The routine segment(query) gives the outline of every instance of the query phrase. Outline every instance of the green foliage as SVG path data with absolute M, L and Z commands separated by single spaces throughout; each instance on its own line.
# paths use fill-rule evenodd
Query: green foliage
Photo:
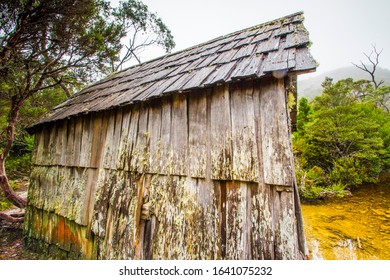
M 313 113 L 312 110 L 311 106 L 310 106 L 307 98 L 303 97 L 299 100 L 298 108 L 297 121 L 297 132 L 300 134 L 304 133 L 305 127 L 305 126 L 309 121 L 310 115 Z
M 342 195 L 345 189 L 349 189 L 365 183 L 376 182 L 381 171 L 389 167 L 390 145 L 390 115 L 367 97 L 373 92 L 373 88 L 365 81 L 359 81 L 355 82 L 351 79 L 342 80 L 334 84 L 331 79 L 326 79 L 323 85 L 323 94 L 319 96 L 309 105 L 306 99 L 301 99 L 299 103 L 298 124 L 298 130 L 293 139 L 295 153 L 298 159 L 299 165 L 297 171 L 301 195 L 305 198 L 311 199 L 335 194 Z

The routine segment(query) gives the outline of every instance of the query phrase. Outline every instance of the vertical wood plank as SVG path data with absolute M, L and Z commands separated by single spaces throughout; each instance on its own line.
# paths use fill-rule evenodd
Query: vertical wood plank
M 119 148 L 121 142 L 122 134 L 123 111 L 123 109 L 122 108 L 118 108 L 116 111 L 115 123 L 115 127 L 113 135 L 112 144 L 113 144 L 110 164 L 110 168 L 112 169 L 116 169 L 117 167 L 117 160 L 119 152 L 118 148 Z
M 75 127 L 75 120 L 74 118 L 70 118 L 67 123 L 68 127 L 67 128 L 67 144 L 65 156 L 65 162 L 66 166 L 74 166 L 74 155 L 75 151 L 74 151 Z
M 281 220 L 280 221 L 281 237 L 281 241 L 280 245 L 282 253 L 282 259 L 297 259 L 299 255 L 297 250 L 298 246 L 297 230 L 296 223 L 294 208 L 294 199 L 292 189 L 283 187 L 280 191 Z
M 115 152 L 113 151 L 117 148 L 114 145 L 114 136 L 116 121 L 116 116 L 115 111 L 113 111 L 109 113 L 108 120 L 106 137 L 104 142 L 104 146 L 102 154 L 103 154 L 102 163 L 102 167 L 106 169 L 110 169 L 111 167 L 111 162 L 113 155 Z
M 65 130 L 64 125 L 64 121 L 60 121 L 56 124 L 57 130 L 56 149 L 55 154 L 56 152 L 55 156 L 56 160 L 55 160 L 57 165 L 62 165 L 62 147 L 64 144 L 63 142 Z
M 253 93 L 253 82 L 247 82 L 233 85 L 230 96 L 231 100 L 232 137 L 233 155 L 233 179 L 250 182 L 258 182 L 258 158 L 255 131 L 255 119 Z
M 160 172 L 160 163 L 163 159 L 161 157 L 161 128 L 162 108 L 161 101 L 157 101 L 152 103 L 149 109 L 149 120 L 148 124 L 149 138 L 149 166 L 148 170 L 150 173 L 157 174 Z
M 185 94 L 178 94 L 173 96 L 172 103 L 172 111 L 171 134 L 171 138 L 172 156 L 173 154 L 172 170 L 171 174 L 176 175 L 187 175 L 188 165 L 188 158 L 187 154 L 188 150 L 188 132 L 187 109 L 187 100 Z
M 63 128 L 62 132 L 61 147 L 61 154 L 60 165 L 65 166 L 67 166 L 66 156 L 67 152 L 68 142 L 68 120 L 64 119 L 66 120 L 63 120 L 62 128 Z
M 280 192 L 277 191 L 275 187 L 270 188 L 272 192 L 273 210 L 273 216 L 274 238 L 274 245 L 275 259 L 283 259 L 283 253 L 281 245 L 282 240 L 281 235 L 281 225 L 280 221 L 282 220 L 281 205 L 280 196 Z
M 74 159 L 73 166 L 80 166 L 81 160 L 80 162 L 81 153 L 81 149 L 83 130 L 83 119 L 82 117 L 78 117 L 75 121 L 75 125 L 74 152 Z
M 126 156 L 125 154 L 125 163 L 124 170 L 130 171 L 134 171 L 131 164 L 133 156 L 133 151 L 134 149 L 135 151 L 138 128 L 139 119 L 140 111 L 139 105 L 134 105 L 132 108 L 131 113 L 131 117 L 129 127 L 129 131 L 127 140 L 128 142 L 128 152 Z
M 266 184 L 277 185 L 292 186 L 293 180 L 292 176 L 293 172 L 292 162 L 292 150 L 290 144 L 290 137 L 286 103 L 283 80 L 269 79 L 263 85 L 262 93 L 260 96 L 260 104 L 262 139 L 262 144 L 264 168 L 264 176 Z
M 211 122 L 211 178 L 218 180 L 228 180 L 232 179 L 232 159 L 233 155 L 232 151 L 231 134 L 231 117 L 230 110 L 229 85 L 224 85 L 222 86 L 217 86 L 212 94 L 211 101 L 211 110 L 210 114 Z
M 259 159 L 258 186 L 252 189 L 252 213 L 253 249 L 253 259 L 274 259 L 274 246 L 273 242 L 274 238 L 273 223 L 272 214 L 273 216 L 272 194 L 270 186 L 265 184 L 264 179 L 264 158 L 262 146 L 263 139 L 262 130 L 262 120 L 260 99 L 262 83 L 258 82 L 255 82 L 253 95 L 255 114 L 255 126 L 258 157 Z
M 207 99 L 206 92 L 200 91 L 193 95 L 189 95 L 188 101 L 189 115 L 189 120 L 188 118 L 189 126 L 189 173 L 191 177 L 204 178 L 206 177 L 207 144 L 208 133 L 207 128 Z
M 139 173 L 143 173 L 147 171 L 149 162 L 149 144 L 148 146 L 149 140 L 148 122 L 149 114 L 149 106 L 146 104 L 142 104 L 139 111 L 139 115 L 138 126 L 136 134 L 136 139 L 135 146 L 132 151 L 131 166 L 131 170 Z
M 108 124 L 108 120 L 109 116 L 105 114 L 102 114 L 102 116 L 96 116 L 93 120 L 93 134 L 92 138 L 91 155 L 91 159 L 90 166 L 93 168 L 98 168 L 101 164 L 103 153 L 104 144 L 106 137 Z
M 131 109 L 132 108 L 128 107 L 123 110 L 122 127 L 120 141 L 116 158 L 117 163 L 116 165 L 116 169 L 120 170 L 125 168 L 125 163 L 126 159 L 130 157 L 129 148 L 130 150 L 129 134 L 129 130 L 131 119 Z
M 56 147 L 58 132 L 57 126 L 51 126 L 50 129 L 50 138 L 49 143 L 47 148 L 48 150 L 48 155 L 47 164 L 50 165 L 56 165 L 57 163 L 56 151 Z
M 93 116 L 89 114 L 90 115 L 87 115 L 83 116 L 83 129 L 81 137 L 80 158 L 80 166 L 83 167 L 90 167 L 91 155 L 91 150 L 93 139 L 92 141 L 93 135 Z
M 39 130 L 35 135 L 35 148 L 33 157 L 32 162 L 37 165 L 42 165 L 44 145 L 44 134 L 43 130 Z
M 227 224 L 226 233 L 226 259 L 252 259 L 251 242 L 251 222 L 249 216 L 251 205 L 251 200 L 250 189 L 247 183 L 243 182 L 232 181 L 226 183 Z
M 169 96 L 162 99 L 162 109 L 161 132 L 161 141 L 160 145 L 161 153 L 161 158 L 159 166 L 160 166 L 160 174 L 170 174 L 171 170 L 172 155 L 171 154 L 171 133 L 172 111 L 172 98 L 173 97 Z
M 85 192 L 83 197 L 81 198 L 83 201 L 82 207 L 80 215 L 80 224 L 86 226 L 91 225 L 91 221 L 92 219 L 95 200 L 96 191 L 96 187 L 98 178 L 98 173 L 99 173 L 98 169 L 94 169 L 88 168 L 87 171 L 87 179 Z

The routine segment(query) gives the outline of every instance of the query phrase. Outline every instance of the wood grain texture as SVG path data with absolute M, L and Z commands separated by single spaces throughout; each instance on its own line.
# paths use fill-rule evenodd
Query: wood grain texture
M 286 101 L 283 80 L 278 80 L 268 80 L 264 83 L 260 97 L 261 130 L 262 132 L 262 148 L 264 172 L 264 180 L 266 184 L 277 185 L 292 186 L 293 181 L 292 156 L 293 158 L 290 140 L 289 127 L 287 115 Z
M 208 89 L 179 94 L 111 110 L 101 114 L 96 113 L 67 120 L 37 132 L 33 166 L 29 191 L 29 212 L 26 219 L 26 234 L 48 250 L 54 246 L 61 256 L 70 258 L 125 259 L 296 259 L 302 249 L 302 237 L 297 224 L 298 207 L 293 186 L 294 179 L 288 109 L 286 105 L 286 85 L 292 81 L 286 80 L 264 79 L 257 81 L 241 81 Z M 146 215 L 140 215 L 146 209 L 150 210 Z
M 211 98 L 211 112 L 210 116 L 211 128 L 211 179 L 222 180 L 227 180 L 232 179 L 232 170 L 233 168 L 232 163 L 233 159 L 232 142 L 231 116 L 230 109 L 230 101 L 229 86 L 219 86 L 214 89 Z
M 188 101 L 188 111 L 189 143 L 189 173 L 191 177 L 205 178 L 206 176 L 207 145 L 208 134 L 207 127 L 207 99 L 206 92 L 198 92 L 195 94 L 189 96 Z
M 236 86 L 232 88 L 230 97 L 231 99 L 231 115 L 232 129 L 233 165 L 232 175 L 233 180 L 237 180 L 249 182 L 258 182 L 258 177 L 259 161 L 258 157 L 255 133 L 255 118 L 253 92 L 253 83 L 249 82 Z
M 171 145 L 172 163 L 171 170 L 170 174 L 175 175 L 187 175 L 188 165 L 187 167 L 188 155 L 188 128 L 187 101 L 186 97 L 183 93 L 182 95 L 174 95 L 172 100 L 171 139 Z

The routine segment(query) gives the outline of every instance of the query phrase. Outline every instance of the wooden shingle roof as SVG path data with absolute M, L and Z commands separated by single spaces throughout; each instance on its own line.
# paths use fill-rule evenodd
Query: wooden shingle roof
M 216 84 L 227 83 L 241 79 L 259 78 L 277 72 L 293 72 L 297 73 L 310 71 L 316 69 L 316 63 L 308 51 L 309 39 L 308 33 L 303 24 L 303 13 L 301 12 L 217 38 L 202 44 L 137 65 L 112 75 L 82 90 L 66 101 L 53 109 L 52 113 L 35 125 L 51 122 L 77 115 L 100 111 L 137 102 L 141 102 L 167 94 L 212 86 Z

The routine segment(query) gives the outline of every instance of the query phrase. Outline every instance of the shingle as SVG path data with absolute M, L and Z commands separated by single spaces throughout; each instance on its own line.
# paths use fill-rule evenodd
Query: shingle
M 269 72 L 287 69 L 291 71 L 305 71 L 314 69 L 316 64 L 307 47 L 309 43 L 308 33 L 303 25 L 303 13 L 298 13 L 277 20 L 232 33 L 209 41 L 205 43 L 134 66 L 114 74 L 93 84 L 81 91 L 70 99 L 54 108 L 53 113 L 36 124 L 53 121 L 79 114 L 95 111 L 104 110 L 117 106 L 122 106 L 137 101 L 143 101 L 169 93 L 213 85 L 219 83 L 227 83 L 235 79 L 260 77 Z

